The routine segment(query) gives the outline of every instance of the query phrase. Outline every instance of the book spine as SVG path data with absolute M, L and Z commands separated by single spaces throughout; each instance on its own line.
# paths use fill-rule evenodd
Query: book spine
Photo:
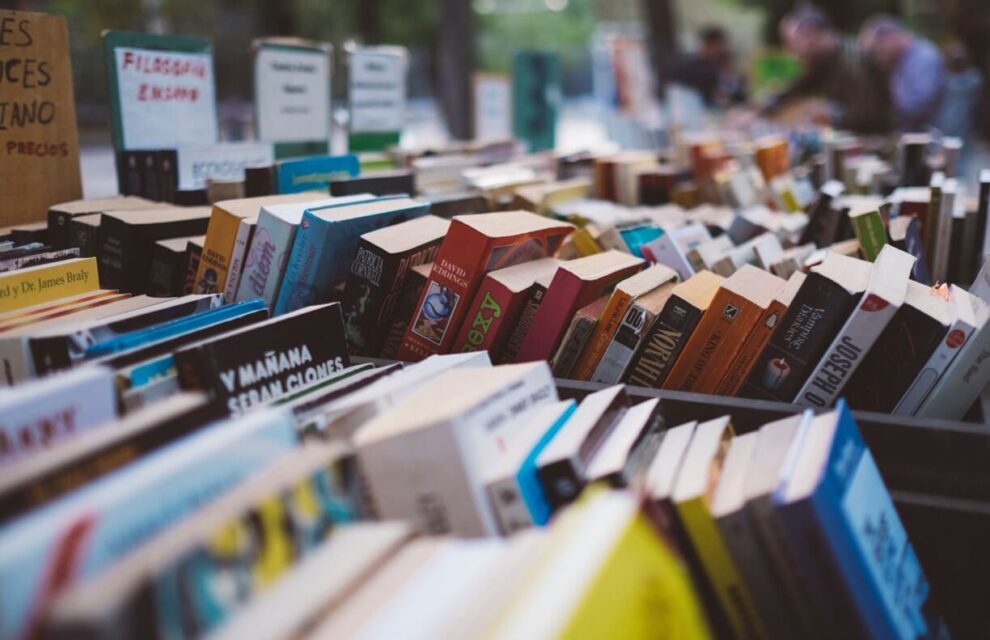
M 919 219 L 921 236 L 923 240 L 924 255 L 927 259 L 927 266 L 932 278 L 936 278 L 936 249 L 938 242 L 938 232 L 940 225 L 940 219 L 942 215 L 942 190 L 941 183 L 937 186 L 933 184 L 930 189 L 930 199 L 926 214 L 923 219 Z
M 47 251 L 40 253 L 0 261 L 0 272 L 5 272 L 64 260 L 79 257 L 81 252 L 78 248 L 70 248 L 52 251 Z
M 579 380 L 590 380 L 616 332 L 622 323 L 632 301 L 632 296 L 622 291 L 616 289 L 611 296 L 593 333 L 572 372 L 572 378 Z
M 703 311 L 677 296 L 672 296 L 666 304 L 651 328 L 644 342 L 644 346 L 634 357 L 630 365 L 626 382 L 633 385 L 657 388 L 662 385 L 673 366 L 680 356 L 702 317 Z
M 513 361 L 522 362 L 547 360 L 556 352 L 564 332 L 577 309 L 593 300 L 583 301 L 581 298 L 583 285 L 580 279 L 564 269 L 558 269 L 549 286 L 539 302 L 530 325 L 527 329 Z
M 825 352 L 795 397 L 793 402 L 808 407 L 827 407 L 832 405 L 842 393 L 848 381 L 856 371 L 864 358 L 892 318 L 898 308 L 876 294 L 868 293 L 861 301 Z
M 230 265 L 223 291 L 224 300 L 227 304 L 234 302 L 239 287 L 244 264 L 247 256 L 247 250 L 250 245 L 255 225 L 254 221 L 245 219 L 240 222 L 230 258 Z
M 428 278 L 415 271 L 411 271 L 407 276 L 403 284 L 400 297 L 396 304 L 395 311 L 391 320 L 381 349 L 378 355 L 383 358 L 394 359 L 397 354 L 423 291 Z
M 63 249 L 69 247 L 68 225 L 73 215 L 65 212 L 49 210 L 47 214 L 47 235 L 46 242 L 55 249 Z
M 548 289 L 541 284 L 537 283 L 531 287 L 520 312 L 518 320 L 508 337 L 498 363 L 505 364 L 519 361 L 520 352 L 534 326 L 534 322 L 546 296 Z
M 576 462 L 569 458 L 564 460 L 559 460 L 537 468 L 537 474 L 551 509 L 551 513 L 555 512 L 569 504 L 577 497 L 583 488 L 585 483 L 580 470 L 575 467 Z
M 266 215 L 263 210 L 257 222 L 245 260 L 242 276 L 234 301 L 240 301 L 261 298 L 269 309 L 273 308 L 277 300 L 278 291 L 283 279 L 286 265 L 296 232 L 296 226 L 274 216 Z
M 437 254 L 433 268 L 398 354 L 399 360 L 419 360 L 438 353 L 446 353 L 451 347 L 466 313 L 470 298 L 484 274 L 484 261 L 488 260 L 491 244 L 490 239 L 479 237 L 467 225 L 461 225 L 454 221 Z
M 620 325 L 602 357 L 591 379 L 594 382 L 613 384 L 617 383 L 623 379 L 633 357 L 638 351 L 656 318 L 654 314 L 634 303 L 628 309 Z
M 988 322 L 968 340 L 962 351 L 954 360 L 915 413 L 919 417 L 953 420 L 961 419 L 977 399 L 990 382 L 990 322 Z
M 847 384 L 847 400 L 853 408 L 869 411 L 891 412 L 946 334 L 947 328 L 909 305 L 904 305 L 895 314 Z
M 214 206 L 212 211 L 198 267 L 194 289 L 194 293 L 215 293 L 224 292 L 234 246 L 236 241 L 241 219 Z
M 324 249 L 326 242 L 327 224 L 307 211 L 303 217 L 300 225 L 296 232 L 291 252 L 285 268 L 285 273 L 274 310 L 274 315 L 279 315 L 300 309 L 315 302 L 317 291 L 315 283 L 320 252 Z
M 598 319 L 578 312 L 574 317 L 551 362 L 551 367 L 556 378 L 569 378 L 573 368 L 591 336 L 595 326 L 599 321 Z
M 161 184 L 162 180 L 159 171 L 159 151 L 140 151 L 141 173 L 141 190 L 140 195 L 151 200 L 158 201 L 162 201 Z
M 853 218 L 853 224 L 856 236 L 859 242 L 861 252 L 864 259 L 873 263 L 886 242 L 887 236 L 885 227 L 879 210 L 862 215 Z
M 0 312 L 9 312 L 96 290 L 99 286 L 96 260 L 91 258 L 56 263 L 28 272 L 15 271 L 0 275 Z
M 352 353 L 367 356 L 377 352 L 375 343 L 379 328 L 378 323 L 380 314 L 386 298 L 398 271 L 400 258 L 383 252 L 369 243 L 361 241 L 351 267 L 345 290 L 343 305 L 346 337 Z
M 71 368 L 73 364 L 69 350 L 68 342 L 70 338 L 64 335 L 54 336 L 24 337 L 31 355 L 31 362 L 34 374 L 39 377 L 55 371 Z
M 184 253 L 167 250 L 157 245 L 153 250 L 146 290 L 148 295 L 158 297 L 182 295 L 182 292 L 177 290 L 177 274 L 181 269 L 181 265 Z
M 721 395 L 735 395 L 752 370 L 756 360 L 769 341 L 786 309 L 783 304 L 775 300 L 753 328 L 735 357 L 724 377 L 717 387 L 715 393 Z
M 486 487 L 486 492 L 497 522 L 499 530 L 502 535 L 509 535 L 533 526 L 533 522 L 527 505 L 521 494 L 518 484 L 514 476 L 491 481 Z
M 466 318 L 454 343 L 454 352 L 488 351 L 491 358 L 496 361 L 499 355 L 496 349 L 497 342 L 499 349 L 507 336 L 505 330 L 515 318 L 511 316 L 513 309 L 517 312 L 521 302 L 527 295 L 526 289 L 514 296 L 512 292 L 499 283 L 486 278 L 476 293 L 467 313 Z
M 191 294 L 195 287 L 196 277 L 202 252 L 202 247 L 191 242 L 187 244 L 184 263 L 185 267 L 185 275 L 182 288 L 182 294 L 187 295 Z
M 831 280 L 812 271 L 801 286 L 787 311 L 780 320 L 780 325 L 754 363 L 749 375 L 739 390 L 740 396 L 791 402 L 816 365 L 849 314 L 856 297 Z
M 961 319 L 957 319 L 916 377 L 892 411 L 893 415 L 913 415 L 950 364 L 973 334 L 974 327 Z
M 987 217 L 990 213 L 990 176 L 981 172 L 979 186 L 978 207 L 976 216 L 977 222 L 977 227 L 973 260 L 968 267 L 970 271 L 965 282 L 970 284 L 979 272 L 990 245 L 987 238 L 988 227 L 987 222 Z
M 172 150 L 163 150 L 158 152 L 158 162 L 160 183 L 159 188 L 161 202 L 174 203 L 178 186 L 177 163 L 177 150 Z
M 118 180 L 120 184 L 120 193 L 123 195 L 141 195 L 142 190 L 141 165 L 140 152 L 136 151 L 122 151 L 118 153 Z

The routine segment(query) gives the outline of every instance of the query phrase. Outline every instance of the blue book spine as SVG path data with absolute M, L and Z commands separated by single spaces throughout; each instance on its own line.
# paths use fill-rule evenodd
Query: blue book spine
M 653 241 L 663 235 L 663 231 L 657 227 L 653 226 L 644 226 L 620 231 L 621 236 L 633 255 L 643 259 L 642 248 L 643 245 Z
M 203 328 L 217 323 L 227 321 L 266 308 L 262 300 L 257 299 L 236 303 L 158 325 L 147 329 L 122 334 L 114 338 L 90 345 L 85 352 L 85 359 L 95 358 L 139 347 Z
M 871 637 L 911 639 L 929 635 L 922 610 L 929 591 L 928 584 L 878 469 L 845 402 L 840 400 L 837 425 L 824 478 L 810 500 L 860 615 Z
M 273 314 L 277 316 L 302 308 L 313 303 L 316 297 L 313 288 L 316 277 L 316 263 L 326 244 L 326 237 L 329 227 L 328 223 L 308 210 L 304 214 L 295 238 L 292 250 L 286 266 L 285 273 Z
M 571 417 L 578 405 L 572 399 L 558 418 L 546 431 L 526 457 L 521 465 L 516 477 L 520 493 L 528 509 L 534 524 L 538 526 L 544 526 L 552 514 L 553 510 L 538 478 L 536 461 L 542 452 Z
M 296 193 L 309 190 L 327 190 L 330 182 L 335 179 L 342 177 L 353 177 L 359 174 L 360 166 L 357 156 L 352 154 L 337 156 L 317 156 L 291 161 L 286 161 L 279 164 L 277 171 L 277 191 L 281 194 Z

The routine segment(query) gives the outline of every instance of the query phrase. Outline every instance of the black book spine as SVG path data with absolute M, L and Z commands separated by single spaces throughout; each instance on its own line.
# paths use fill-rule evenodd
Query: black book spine
M 860 296 L 849 292 L 835 282 L 813 271 L 801 286 L 770 339 L 756 360 L 738 395 L 744 397 L 791 402 L 807 378 L 811 374 L 827 348 L 846 320 Z
M 838 213 L 832 207 L 833 196 L 821 191 L 809 214 L 809 222 L 802 233 L 799 244 L 806 244 L 811 242 L 820 247 L 832 244 L 836 233 Z
M 128 247 L 131 243 L 131 226 L 104 214 L 98 232 L 97 254 L 101 287 L 107 289 L 116 289 L 126 292 L 131 292 L 128 284 L 129 278 L 125 269 L 125 257 Z
M 387 254 L 371 244 L 360 240 L 357 252 L 351 266 L 346 283 L 343 301 L 345 334 L 350 352 L 355 355 L 371 355 L 379 349 L 377 337 L 379 333 L 378 320 L 387 295 L 397 274 L 399 260 L 397 256 Z
M 546 294 L 546 287 L 535 283 L 531 288 L 526 300 L 521 309 L 518 321 L 506 341 L 500 360 L 500 364 L 513 363 L 530 328 L 537 312 Z
M 579 473 L 571 459 L 556 461 L 538 468 L 537 473 L 538 478 L 553 512 L 569 504 L 579 495 L 585 484 L 584 480 Z
M 886 412 L 892 411 L 947 332 L 947 327 L 911 306 L 906 304 L 900 307 L 872 347 L 846 386 L 846 398 L 851 408 L 856 410 Z
M 191 294 L 194 287 L 196 274 L 198 270 L 200 258 L 202 251 L 202 246 L 190 242 L 187 246 L 184 261 L 184 275 L 181 293 L 185 295 Z
M 34 367 L 36 376 L 40 377 L 56 371 L 68 369 L 73 365 L 69 349 L 68 338 L 62 334 L 57 336 L 47 336 L 33 337 L 28 339 L 29 350 Z
M 117 158 L 119 191 L 123 195 L 140 195 L 142 191 L 142 165 L 140 152 L 132 151 L 120 151 Z
M 274 192 L 274 166 L 266 166 L 262 167 L 249 167 L 245 169 L 245 197 L 254 197 L 272 195 Z
M 141 165 L 141 190 L 140 195 L 151 200 L 158 201 L 162 201 L 161 184 L 158 151 L 146 151 L 141 153 L 140 159 Z
M 181 291 L 176 291 L 176 273 L 180 268 L 180 264 L 184 256 L 184 252 L 177 253 L 156 245 L 153 250 L 149 271 L 147 294 L 151 296 L 162 297 L 181 295 Z M 184 282 L 185 274 L 183 270 L 182 277 Z
M 48 243 L 54 248 L 59 249 L 67 248 L 69 245 L 68 224 L 72 215 L 66 212 L 49 210 L 47 214 L 47 227 L 48 231 L 47 238 Z
M 950 249 L 948 259 L 947 280 L 952 283 L 964 283 L 964 264 L 969 263 L 969 244 L 965 240 L 966 226 L 975 226 L 975 221 L 968 222 L 969 213 L 965 218 L 953 217 L 951 224 Z
M 162 150 L 157 153 L 159 182 L 160 200 L 164 202 L 174 203 L 175 201 L 178 184 L 177 165 L 177 154 L 176 150 Z
M 976 229 L 975 236 L 972 240 L 974 244 L 973 256 L 970 264 L 966 282 L 971 283 L 978 274 L 984 259 L 984 244 L 987 227 L 987 219 L 990 214 L 990 180 L 981 180 L 979 189 L 978 206 L 976 217 Z
M 687 343 L 703 314 L 702 310 L 676 296 L 671 296 L 655 322 L 641 349 L 634 357 L 629 367 L 626 382 L 632 385 L 659 388 L 662 384 Z

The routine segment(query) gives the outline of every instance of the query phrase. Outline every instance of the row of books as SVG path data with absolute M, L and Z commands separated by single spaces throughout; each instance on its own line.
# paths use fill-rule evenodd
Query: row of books
M 0 416 L 21 416 L 3 431 L 19 444 L 35 439 L 37 446 L 6 462 L 0 481 L 0 593 L 3 597 L 2 637 L 433 637 L 655 637 L 659 628 L 676 630 L 678 637 L 935 636 L 946 633 L 929 597 L 927 582 L 867 446 L 846 406 L 818 415 L 808 411 L 736 436 L 730 418 L 666 425 L 658 399 L 634 404 L 619 384 L 574 400 L 560 400 L 548 363 L 492 366 L 484 352 L 430 357 L 417 364 L 376 367 L 342 360 L 301 387 L 273 385 L 323 355 L 273 351 L 250 330 L 220 335 L 193 348 L 214 355 L 208 367 L 176 352 L 183 390 L 115 419 L 113 368 L 91 364 L 0 392 Z M 342 321 L 338 304 L 268 320 L 316 352 L 327 337 L 327 320 Z M 264 377 L 250 412 L 217 403 L 216 389 Z M 57 429 L 51 419 L 61 402 L 77 412 Z M 303 331 L 295 325 L 299 313 L 318 321 Z

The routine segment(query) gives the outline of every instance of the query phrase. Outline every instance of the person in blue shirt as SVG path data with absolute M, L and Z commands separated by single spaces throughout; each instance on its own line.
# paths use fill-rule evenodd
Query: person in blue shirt
M 862 46 L 879 66 L 886 70 L 889 88 L 899 128 L 904 131 L 924 131 L 938 124 L 938 118 L 946 87 L 946 72 L 941 52 L 933 43 L 912 33 L 895 18 L 881 15 L 868 19 L 860 30 L 859 39 Z

